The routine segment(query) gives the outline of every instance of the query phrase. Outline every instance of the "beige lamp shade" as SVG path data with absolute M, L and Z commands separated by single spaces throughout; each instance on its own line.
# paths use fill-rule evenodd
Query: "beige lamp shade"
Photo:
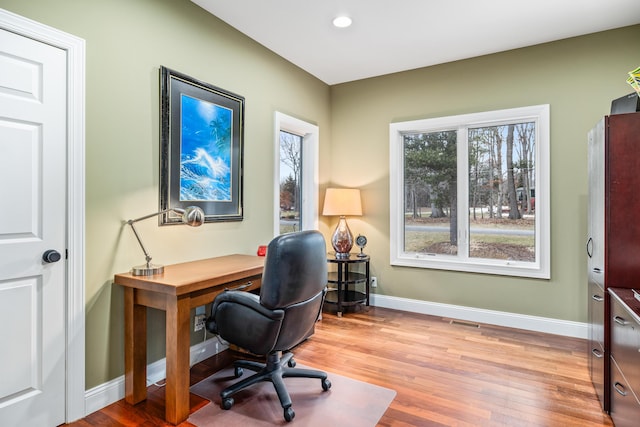
M 341 188 L 329 188 L 326 190 L 323 210 L 323 216 L 362 216 L 360 189 Z
M 345 216 L 362 216 L 360 189 L 334 188 L 330 188 L 326 190 L 323 211 L 323 215 L 328 216 L 340 216 L 338 224 L 332 236 L 331 242 L 334 249 L 336 258 L 350 258 L 350 250 L 353 248 L 353 236 L 347 224 Z

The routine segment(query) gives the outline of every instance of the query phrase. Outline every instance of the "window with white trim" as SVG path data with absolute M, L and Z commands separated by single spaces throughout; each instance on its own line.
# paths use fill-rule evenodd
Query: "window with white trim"
M 318 228 L 318 210 L 317 206 L 318 192 L 319 128 L 315 125 L 276 111 L 275 118 L 275 134 L 274 138 L 276 158 L 275 165 L 275 187 L 274 236 L 290 232 Z
M 396 123 L 390 124 L 390 240 L 392 265 L 440 269 L 550 279 L 549 105 L 540 105 L 511 109 Z

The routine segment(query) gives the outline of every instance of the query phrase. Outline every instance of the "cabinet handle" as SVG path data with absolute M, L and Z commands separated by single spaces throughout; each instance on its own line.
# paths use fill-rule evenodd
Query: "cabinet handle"
M 597 358 L 602 358 L 603 356 L 602 352 L 597 349 L 593 348 L 595 349 L 592 349 L 592 354 Z
M 597 267 L 594 267 L 592 271 L 597 274 L 600 274 L 601 273 L 601 269 Z
M 251 287 L 253 283 L 250 281 L 245 284 L 232 288 L 225 288 L 225 291 L 240 291 L 245 289 Z
M 615 381 L 614 388 L 619 394 L 623 396 L 627 396 L 628 392 L 627 394 L 625 387 L 620 383 Z
M 625 319 L 619 316 L 614 316 L 614 322 L 618 323 L 619 325 L 626 326 L 628 323 Z
M 592 295 L 592 299 L 598 302 L 602 302 L 604 299 L 603 297 L 597 294 L 593 294 L 595 295 Z
M 592 258 L 593 254 L 593 239 L 590 237 L 587 242 L 586 249 L 587 254 L 589 258 Z

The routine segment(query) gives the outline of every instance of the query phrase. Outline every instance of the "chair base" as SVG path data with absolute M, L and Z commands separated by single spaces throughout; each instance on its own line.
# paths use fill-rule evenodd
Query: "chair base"
M 259 382 L 268 381 L 272 383 L 275 389 L 284 412 L 284 417 L 286 421 L 291 421 L 295 415 L 291 407 L 292 403 L 283 379 L 288 377 L 311 378 L 315 378 L 320 379 L 323 391 L 327 391 L 331 386 L 326 373 L 322 371 L 307 369 L 295 369 L 296 362 L 293 359 L 293 353 L 287 351 L 283 356 L 281 352 L 274 352 L 267 355 L 267 364 L 245 360 L 239 360 L 234 363 L 234 372 L 236 377 L 240 377 L 243 373 L 243 368 L 256 372 L 255 374 L 240 381 L 224 389 L 220 394 L 222 399 L 221 406 L 224 409 L 230 409 L 234 403 L 231 397 L 239 391 Z

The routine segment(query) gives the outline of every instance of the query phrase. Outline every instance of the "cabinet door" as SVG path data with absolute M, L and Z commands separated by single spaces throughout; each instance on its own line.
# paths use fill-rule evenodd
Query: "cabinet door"
M 603 289 L 605 285 L 604 270 L 604 241 L 605 219 L 605 151 L 604 118 L 588 133 L 588 169 L 589 173 L 588 200 L 588 213 L 587 224 L 588 239 L 586 245 L 588 272 L 588 280 L 598 283 Z
M 616 427 L 638 427 L 638 415 L 640 412 L 640 406 L 629 386 L 628 386 L 625 378 L 621 372 L 614 358 L 611 359 L 611 402 L 610 415 Z
M 610 353 L 615 359 L 619 367 L 627 380 L 628 386 L 636 392 L 640 391 L 640 326 L 626 307 L 621 304 L 616 295 L 611 298 L 612 305 L 611 310 L 612 319 L 611 326 L 611 346 Z
M 638 193 L 640 186 L 640 113 L 608 116 L 605 121 L 606 160 L 605 167 L 605 190 L 606 216 L 605 227 L 606 251 L 605 255 L 606 281 L 605 289 L 609 287 L 629 288 L 635 286 L 640 276 L 640 263 L 637 258 L 640 253 L 640 222 L 637 215 L 640 210 L 640 197 Z

